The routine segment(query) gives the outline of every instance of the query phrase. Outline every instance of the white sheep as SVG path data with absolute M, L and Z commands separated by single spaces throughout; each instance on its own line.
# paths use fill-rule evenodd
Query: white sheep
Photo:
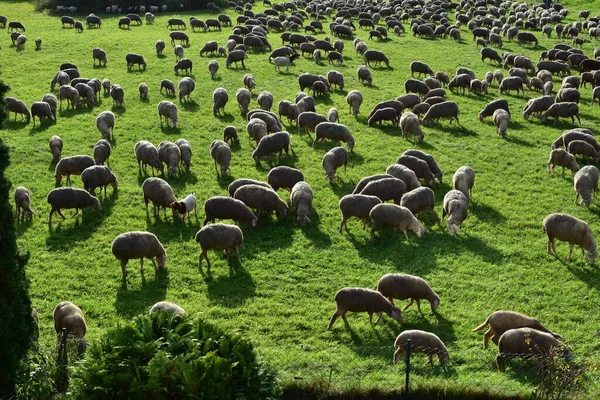
M 449 358 L 449 354 L 447 348 L 437 335 L 432 333 L 420 330 L 406 330 L 399 334 L 394 343 L 395 351 L 393 359 L 395 364 L 397 364 L 406 349 L 409 338 L 410 340 L 410 347 L 411 353 L 423 353 L 428 355 L 430 364 L 433 365 L 433 356 L 437 354 L 440 364 L 445 367 L 447 365 Z
M 423 279 L 416 276 L 405 274 L 395 274 L 390 273 L 381 277 L 378 283 L 377 290 L 393 304 L 393 299 L 396 298 L 401 300 L 410 298 L 410 302 L 404 307 L 403 312 L 416 301 L 418 310 L 422 314 L 420 307 L 420 299 L 427 299 L 430 303 L 432 312 L 436 311 L 440 303 L 440 298 L 433 290 L 429 284 Z
M 169 101 L 164 100 L 159 103 L 157 109 L 158 109 L 158 113 L 161 123 L 161 128 L 163 125 L 163 116 L 167 126 L 169 125 L 168 121 L 171 120 L 173 128 L 175 128 L 178 121 L 178 112 L 177 105 Z
M 567 260 L 571 261 L 572 252 L 574 245 L 578 245 L 581 249 L 582 253 L 589 263 L 593 264 L 598 256 L 596 248 L 596 242 L 590 227 L 587 223 L 577 218 L 567 214 L 554 213 L 547 216 L 543 221 L 542 225 L 543 231 L 548 235 L 547 250 L 548 254 L 552 254 L 558 259 L 555 246 L 555 239 L 569 242 L 569 252 Z M 583 253 L 585 249 L 588 253 Z

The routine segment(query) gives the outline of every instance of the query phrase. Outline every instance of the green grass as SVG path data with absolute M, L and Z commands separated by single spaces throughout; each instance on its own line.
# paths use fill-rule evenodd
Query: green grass
M 192 103 L 180 105 L 179 128 L 161 128 L 156 113 L 161 79 L 180 80 L 173 72 L 174 56 L 168 45 L 163 59 L 155 57 L 154 42 L 160 38 L 168 42 L 167 15 L 158 14 L 154 25 L 117 29 L 117 17 L 104 15 L 102 29 L 85 30 L 82 35 L 61 27 L 59 17 L 36 13 L 30 3 L 3 2 L 0 13 L 25 24 L 29 41 L 22 52 L 11 47 L 8 33 L 1 39 L 0 78 L 13 87 L 9 94 L 31 104 L 49 91 L 49 82 L 63 61 L 75 62 L 84 77 L 108 78 L 126 89 L 124 108 L 113 108 L 117 118 L 110 165 L 120 181 L 118 192 L 109 190 L 101 211 L 85 210 L 83 218 L 56 218 L 49 229 L 46 194 L 55 187 L 48 139 L 57 134 L 64 140 L 63 156 L 90 154 L 100 135 L 95 126 L 95 115 L 113 106 L 106 96 L 94 109 L 61 110 L 57 124 L 31 125 L 6 121 L 2 135 L 12 150 L 12 163 L 8 173 L 14 186 L 28 186 L 36 214 L 32 222 L 18 225 L 20 250 L 32 253 L 27 267 L 32 301 L 41 318 L 41 342 L 48 347 L 55 343 L 51 311 L 59 301 L 69 300 L 79 305 L 87 317 L 89 340 L 98 339 L 106 329 L 146 311 L 157 301 L 169 300 L 224 327 L 242 332 L 255 342 L 261 355 L 279 370 L 284 386 L 318 388 L 333 392 L 401 389 L 405 368 L 392 365 L 393 340 L 403 329 L 422 329 L 438 333 L 451 353 L 449 372 L 429 367 L 423 357 L 415 356 L 413 382 L 416 387 L 439 387 L 454 391 L 463 389 L 513 395 L 531 393 L 534 383 L 531 364 L 517 362 L 504 373 L 496 372 L 495 349 L 481 350 L 482 334 L 470 331 L 497 309 L 516 310 L 535 317 L 563 336 L 578 358 L 596 358 L 600 347 L 598 321 L 600 280 L 597 268 L 586 264 L 577 249 L 573 262 L 566 262 L 567 244 L 558 242 L 559 261 L 546 254 L 546 240 L 540 221 L 551 212 L 568 212 L 590 223 L 594 232 L 600 231 L 600 210 L 595 203 L 589 210 L 573 204 L 572 176 L 549 175 L 545 167 L 552 141 L 572 125 L 566 121 L 543 125 L 536 117 L 524 122 L 520 112 L 528 99 L 539 95 L 529 91 L 523 96 L 508 95 L 513 118 L 507 139 L 499 139 L 490 120 L 480 124 L 476 116 L 485 103 L 499 97 L 496 84 L 485 96 L 449 94 L 449 99 L 459 103 L 461 126 L 446 123 L 424 128 L 425 142 L 417 145 L 401 138 L 398 128 L 366 126 L 366 116 L 376 103 L 403 94 L 403 81 L 410 76 L 409 63 L 417 59 L 451 75 L 460 66 L 471 68 L 480 76 L 499 67 L 480 62 L 479 50 L 463 28 L 464 42 L 414 39 L 410 33 L 381 43 L 367 41 L 371 49 L 382 49 L 391 61 L 391 68 L 372 68 L 373 87 L 357 83 L 356 69 L 363 61 L 352 52 L 352 41 L 345 41 L 344 66 L 317 65 L 301 57 L 288 73 L 275 73 L 265 54 L 250 54 L 245 69 L 228 68 L 220 57 L 219 79 L 212 82 L 206 66 L 211 57 L 199 58 L 199 48 L 211 39 L 224 46 L 229 30 L 218 33 L 193 33 L 185 56 L 193 58 L 196 85 Z M 272 92 L 276 102 L 293 99 L 298 90 L 297 77 L 302 72 L 325 74 L 333 68 L 345 74 L 346 90 L 359 89 L 365 99 L 357 119 L 349 115 L 344 92 L 334 91 L 317 100 L 317 111 L 324 113 L 335 105 L 356 139 L 347 174 L 339 173 L 340 181 L 326 183 L 320 160 L 333 143 L 313 149 L 305 136 L 295 136 L 295 128 L 283 123 L 293 134 L 293 153 L 280 162 L 301 169 L 315 194 L 311 225 L 300 229 L 293 214 L 281 221 L 262 215 L 255 230 L 243 225 L 242 266 L 211 251 L 212 277 L 201 276 L 196 267 L 199 249 L 193 238 L 203 219 L 202 203 L 213 195 L 226 195 L 227 184 L 240 177 L 266 180 L 268 164 L 256 165 L 234 95 L 245 73 L 252 73 L 258 82 L 251 108 L 258 108 L 255 97 L 262 89 Z M 356 219 L 349 222 L 350 233 L 337 233 L 340 216 L 338 201 L 364 176 L 382 172 L 407 148 L 419 148 L 434 155 L 445 174 L 444 183 L 435 187 L 438 217 L 443 196 L 451 187 L 451 175 L 461 165 L 470 165 L 477 172 L 470 215 L 455 239 L 426 212 L 423 216 L 427 231 L 422 239 L 380 232 L 374 244 Z M 380 276 L 391 271 L 415 274 L 427 279 L 442 299 L 438 316 L 420 316 L 414 306 L 408 309 L 400 326 L 385 316 L 378 326 L 370 326 L 366 314 L 349 314 L 349 330 L 339 320 L 331 332 L 325 329 L 335 308 L 334 293 L 344 286 L 375 287 Z M 194 191 L 200 203 L 199 218 L 188 223 L 146 215 L 140 186 L 147 175 L 139 173 L 132 149 L 137 140 L 172 141 L 182 137 L 189 140 L 195 153 L 191 173 L 169 181 L 179 199 Z M 131 230 L 149 230 L 157 235 L 168 251 L 167 268 L 155 281 L 150 263 L 146 263 L 146 282 L 142 282 L 137 262 L 131 261 L 126 285 L 122 284 L 119 264 L 109 249 L 116 235 Z M 242 140 L 234 149 L 230 176 L 218 177 L 207 146 L 230 124 L 237 127 Z M 597 131 L 600 113 L 590 105 L 591 88 L 582 89 L 581 125 Z M 225 116 L 213 118 L 211 92 L 222 85 L 230 94 Z M 537 61 L 539 52 L 560 41 L 543 38 L 537 50 L 506 41 L 503 51 L 524 53 Z M 127 71 L 124 57 L 127 52 L 143 53 L 149 66 L 145 72 Z M 92 68 L 91 48 L 103 47 L 109 56 L 107 68 Z M 149 102 L 139 101 L 137 87 L 143 81 L 151 88 Z M 581 4 L 596 14 L 600 8 L 597 2 Z M 34 38 L 43 38 L 42 51 L 34 51 Z M 279 33 L 268 35 L 272 46 L 279 46 Z M 594 49 L 594 43 L 583 45 L 587 55 Z M 367 40 L 368 33 L 357 30 L 356 35 Z M 73 177 L 74 187 L 82 187 L 79 177 Z M 289 201 L 289 193 L 280 190 L 281 197 Z M 555 91 L 561 82 L 555 77 Z

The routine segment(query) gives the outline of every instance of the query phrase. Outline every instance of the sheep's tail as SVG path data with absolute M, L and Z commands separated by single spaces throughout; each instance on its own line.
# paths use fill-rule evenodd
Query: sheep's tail
M 475 332 L 480 330 L 487 326 L 489 323 L 489 317 L 490 319 L 489 315 L 488 317 L 483 323 L 472 330 L 472 332 Z

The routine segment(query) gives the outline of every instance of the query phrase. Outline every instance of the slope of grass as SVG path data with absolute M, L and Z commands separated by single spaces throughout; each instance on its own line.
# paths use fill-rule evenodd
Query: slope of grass
M 245 68 L 226 68 L 222 57 L 217 80 L 211 80 L 206 65 L 211 58 L 198 56 L 200 47 L 211 39 L 224 46 L 229 32 L 193 33 L 185 56 L 193 59 L 196 87 L 191 102 L 179 105 L 179 128 L 161 128 L 156 110 L 161 79 L 180 80 L 171 69 L 176 59 L 168 45 L 164 57 L 156 57 L 154 41 L 169 40 L 166 20 L 172 15 L 158 15 L 154 25 L 132 26 L 130 30 L 117 29 L 118 17 L 103 15 L 102 29 L 86 29 L 82 35 L 61 27 L 58 17 L 36 13 L 28 2 L 3 2 L 0 13 L 25 24 L 29 41 L 22 52 L 10 46 L 9 34 L 3 34 L 0 78 L 12 86 L 10 94 L 30 104 L 49 92 L 49 83 L 63 61 L 75 62 L 84 77 L 108 78 L 126 89 L 124 108 L 114 107 L 107 96 L 93 109 L 61 110 L 56 124 L 27 125 L 12 117 L 1 134 L 13 150 L 9 173 L 14 185 L 29 187 L 36 215 L 32 222 L 18 225 L 20 249 L 32 252 L 28 267 L 33 305 L 40 312 L 42 344 L 53 344 L 52 308 L 65 299 L 80 305 L 87 318 L 89 340 L 97 339 L 105 329 L 146 311 L 157 301 L 168 300 L 227 328 L 243 332 L 254 341 L 265 358 L 280 370 L 284 385 L 318 386 L 335 391 L 398 390 L 403 382 L 404 367 L 392 365 L 393 340 L 403 329 L 423 329 L 437 333 L 448 346 L 451 356 L 449 371 L 429 367 L 423 357 L 415 356 L 413 381 L 416 386 L 479 389 L 505 394 L 530 393 L 534 383 L 531 364 L 517 362 L 507 373 L 498 373 L 494 363 L 495 349 L 481 350 L 481 333 L 470 332 L 495 309 L 512 309 L 532 315 L 563 336 L 578 357 L 598 357 L 599 273 L 575 251 L 573 262 L 566 262 L 567 243 L 557 243 L 560 261 L 546 254 L 546 238 L 541 229 L 541 220 L 551 212 L 568 212 L 590 223 L 595 233 L 600 225 L 598 205 L 588 209 L 575 205 L 571 175 L 548 175 L 545 165 L 552 140 L 574 125 L 567 121 L 542 125 L 536 117 L 524 122 L 520 110 L 537 92 L 502 96 L 510 101 L 512 116 L 507 140 L 498 138 L 490 119 L 481 124 L 476 116 L 486 102 L 500 97 L 495 83 L 487 96 L 448 94 L 448 98 L 459 103 L 461 126 L 445 122 L 424 128 L 425 140 L 421 145 L 402 139 L 397 127 L 367 127 L 366 116 L 376 103 L 404 94 L 403 82 L 410 76 L 409 63 L 417 59 L 451 75 L 460 66 L 473 69 L 480 78 L 499 66 L 482 63 L 478 51 L 465 28 L 462 43 L 446 40 L 421 40 L 407 34 L 380 43 L 368 41 L 369 48 L 383 50 L 392 62 L 390 68 L 372 68 L 373 86 L 358 84 L 355 70 L 363 61 L 352 51 L 352 41 L 345 40 L 344 65 L 315 64 L 302 56 L 288 72 L 275 73 L 265 54 L 249 54 Z M 254 146 L 246 139 L 245 122 L 234 99 L 245 72 L 254 74 L 257 84 L 251 108 L 258 108 L 255 97 L 262 89 L 272 92 L 276 102 L 293 99 L 298 90 L 297 75 L 306 71 L 324 75 L 333 68 L 345 74 L 346 88 L 317 99 L 317 110 L 322 113 L 335 106 L 357 140 L 346 174 L 339 170 L 339 180 L 329 184 L 322 178 L 321 157 L 335 144 L 328 142 L 313 149 L 306 135 L 296 136 L 296 128 L 283 121 L 293 136 L 293 152 L 279 163 L 301 169 L 316 195 L 310 225 L 300 229 L 293 213 L 281 221 L 262 214 L 256 229 L 243 226 L 245 241 L 241 251 L 242 266 L 211 251 L 212 276 L 201 275 L 196 268 L 199 248 L 193 239 L 203 220 L 202 202 L 214 195 L 226 195 L 226 186 L 237 177 L 265 180 L 269 164 L 256 165 L 250 156 Z M 350 233 L 337 233 L 340 216 L 338 202 L 364 176 L 381 173 L 407 148 L 419 148 L 434 155 L 445 174 L 444 183 L 435 186 L 437 217 L 424 212 L 422 218 L 428 230 L 422 239 L 381 231 L 374 243 L 357 220 L 349 221 Z M 111 108 L 117 118 L 110 166 L 119 178 L 119 190 L 102 199 L 102 211 L 85 210 L 83 217 L 56 218 L 49 228 L 46 194 L 55 187 L 48 138 L 58 134 L 64 141 L 63 156 L 90 154 L 100 136 L 95 126 L 95 115 Z M 334 293 L 343 286 L 375 287 L 379 278 L 387 272 L 412 273 L 426 278 L 442 299 L 438 315 L 420 315 L 414 306 L 408 309 L 400 326 L 385 316 L 379 325 L 370 326 L 366 314 L 349 314 L 350 329 L 339 320 L 331 332 L 324 329 L 335 308 Z M 194 151 L 192 172 L 168 180 L 179 199 L 194 191 L 200 203 L 198 218 L 185 223 L 145 213 L 140 186 L 147 175 L 138 170 L 132 149 L 137 140 L 172 141 L 182 137 L 190 141 Z M 126 285 L 122 283 L 119 264 L 110 251 L 110 243 L 121 232 L 144 229 L 155 233 L 168 250 L 167 268 L 154 280 L 150 263 L 146 261 L 146 281 L 142 281 L 137 262 L 131 261 Z M 470 214 L 458 236 L 452 239 L 438 222 L 443 196 L 451 187 L 451 175 L 461 165 L 470 165 L 477 172 Z M 207 149 L 227 125 L 237 126 L 241 140 L 234 148 L 230 176 L 219 177 Z M 582 89 L 581 124 L 596 131 L 599 116 L 597 107 L 590 106 L 591 88 Z M 537 49 L 506 42 L 502 50 L 525 54 L 537 61 L 539 52 L 561 41 L 542 38 Z M 228 89 L 230 99 L 224 116 L 213 117 L 211 92 L 219 86 Z M 351 117 L 344 97 L 353 88 L 361 91 L 365 100 L 358 118 Z M 146 71 L 126 70 L 125 53 L 143 53 L 149 66 Z M 106 68 L 92 65 L 91 48 L 101 47 L 109 54 Z M 137 87 L 143 81 L 150 87 L 149 102 L 139 101 Z M 273 47 L 280 45 L 278 32 L 268 35 Z M 43 38 L 42 51 L 34 51 L 33 39 Z M 595 44 L 585 44 L 584 51 L 590 55 Z M 356 35 L 366 40 L 369 33 L 357 30 Z M 82 187 L 79 177 L 73 177 L 74 187 Z M 288 201 L 289 193 L 280 190 L 281 197 Z M 555 92 L 561 80 L 554 78 Z M 205 20 L 209 15 L 192 13 Z

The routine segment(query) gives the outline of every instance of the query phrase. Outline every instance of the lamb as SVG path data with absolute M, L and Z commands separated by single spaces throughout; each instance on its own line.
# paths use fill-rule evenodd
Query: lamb
M 223 177 L 230 169 L 231 151 L 229 145 L 225 142 L 221 140 L 214 140 L 211 144 L 209 148 L 211 156 L 214 160 L 216 170 L 218 162 L 220 166 L 221 174 Z
M 49 119 L 53 119 L 53 114 L 50 105 L 45 102 L 42 101 L 38 102 L 34 102 L 31 107 L 31 114 L 33 121 L 35 127 L 35 117 L 38 116 L 41 125 L 43 118 Z
M 556 103 L 552 105 L 543 113 L 541 117 L 541 121 L 545 123 L 548 117 L 555 117 L 555 123 L 558 121 L 559 117 L 568 118 L 569 116 L 572 120 L 572 123 L 574 123 L 574 117 L 577 117 L 579 124 L 582 124 L 579 115 L 579 108 L 577 103 L 571 102 L 565 102 L 563 103 Z
M 254 76 L 251 74 L 245 74 L 243 78 L 243 83 L 246 88 L 250 91 L 256 87 L 256 84 Z
M 271 108 L 273 104 L 273 95 L 270 93 L 266 91 L 262 91 L 258 96 L 257 98 L 257 102 L 262 110 L 270 111 Z
M 240 187 L 246 185 L 253 184 L 265 187 L 265 188 L 272 189 L 270 185 L 268 183 L 254 180 L 252 179 L 243 178 L 233 181 L 228 187 L 228 192 L 230 197 L 233 197 L 236 190 Z
M 96 164 L 90 156 L 84 155 L 75 155 L 77 156 L 66 157 L 61 159 L 57 164 L 55 168 L 55 176 L 56 184 L 60 184 L 63 175 L 67 176 L 67 184 L 70 185 L 71 183 L 70 175 L 80 175 L 87 168 Z
M 501 311 L 496 311 L 489 315 L 484 322 L 472 330 L 472 332 L 477 332 L 489 325 L 489 329 L 485 332 L 483 340 L 483 348 L 487 349 L 490 338 L 493 343 L 497 345 L 501 336 L 508 330 L 520 328 L 530 328 L 547 333 L 560 340 L 561 338 L 559 335 L 551 331 L 545 327 L 536 319 L 517 312 L 500 310 Z
M 171 120 L 172 126 L 175 129 L 178 121 L 178 112 L 177 105 L 169 101 L 163 100 L 159 102 L 157 108 L 162 128 L 163 124 L 163 116 L 166 124 L 169 126 L 169 119 Z
M 138 88 L 141 100 L 146 100 L 148 99 L 148 95 L 149 89 L 147 84 L 143 82 L 138 86 Z
M 24 116 L 26 123 L 29 123 L 31 116 L 29 109 L 23 101 L 10 97 L 6 97 L 5 99 L 7 115 L 7 120 L 10 116 L 10 112 L 15 113 L 15 122 L 17 113 L 21 114 L 22 118 Z
M 348 155 L 347 151 L 343 148 L 338 146 L 333 148 L 324 155 L 322 161 L 322 166 L 325 171 L 325 179 L 331 181 L 337 177 L 335 175 L 338 168 L 343 165 L 344 167 L 344 173 L 346 170 L 348 159 Z
M 523 114 L 524 119 L 528 120 L 531 115 L 536 114 L 541 115 L 541 113 L 549 109 L 555 102 L 554 98 L 550 95 L 546 95 L 538 98 L 530 99 L 524 109 Z
M 171 80 L 167 79 L 163 79 L 161 82 L 160 89 L 161 95 L 164 88 L 166 93 L 168 95 L 175 95 L 175 86 L 173 82 Z
M 257 184 L 245 184 L 237 189 L 234 193 L 233 197 L 244 202 L 249 208 L 256 210 L 268 212 L 275 211 L 278 219 L 282 219 L 287 215 L 288 207 L 284 201 L 280 199 L 276 192 L 273 190 Z
M 62 139 L 58 136 L 55 135 L 50 138 L 49 142 L 49 146 L 53 156 L 52 161 L 53 163 L 57 163 L 61 158 L 61 154 L 63 147 L 63 143 Z
M 286 166 L 279 166 L 271 169 L 267 176 L 267 181 L 272 188 L 276 191 L 280 188 L 286 189 L 290 191 L 297 182 L 304 181 L 304 176 L 300 170 Z
M 350 152 L 352 152 L 355 144 L 355 140 L 350 131 L 345 125 L 335 123 L 327 122 L 320 122 L 315 128 L 315 133 L 316 137 L 313 143 L 313 149 L 318 140 L 321 140 L 322 144 L 326 138 L 336 141 L 344 141 L 347 145 Z
M 401 200 L 400 205 L 407 208 L 418 218 L 420 212 L 427 209 L 431 209 L 435 213 L 434 209 L 435 203 L 435 196 L 433 190 L 427 187 L 420 187 L 404 194 Z
M 110 96 L 113 100 L 113 104 L 117 102 L 117 105 L 121 107 L 123 106 L 124 98 L 124 94 L 125 94 L 124 90 L 120 85 L 116 84 L 115 84 L 110 87 Z
M 409 229 L 416 233 L 419 238 L 423 237 L 424 229 L 422 224 L 417 220 L 409 209 L 395 204 L 382 203 L 373 207 L 369 214 L 372 221 L 371 240 L 375 241 L 375 232 L 386 227 L 390 227 L 394 228 L 394 236 L 399 229 L 404 233 L 407 240 L 409 240 L 406 230 Z
M 211 60 L 208 64 L 208 69 L 210 73 L 211 77 L 211 79 L 216 79 L 219 66 L 218 62 L 215 60 Z
M 343 90 L 345 85 L 344 84 L 344 75 L 337 71 L 329 71 L 327 75 L 327 79 L 329 83 L 330 87 L 335 85 L 341 90 Z
M 549 173 L 554 173 L 555 165 L 558 165 L 562 167 L 562 173 L 564 177 L 564 168 L 566 167 L 571 170 L 573 176 L 580 169 L 577 163 L 576 157 L 565 150 L 561 149 L 553 149 L 550 154 L 550 157 L 548 161 L 547 166 Z
M 573 359 L 573 354 L 568 348 L 564 347 L 564 344 L 548 333 L 529 328 L 520 328 L 506 331 L 500 338 L 498 344 L 499 350 L 496 361 L 499 370 L 505 372 L 506 361 L 516 356 L 529 358 L 534 357 L 538 357 L 537 363 L 540 363 L 544 359 L 551 356 L 552 352 L 552 348 L 563 348 L 562 353 L 563 357 L 569 361 Z
M 112 149 L 110 143 L 104 139 L 100 139 L 95 145 L 93 149 L 93 153 L 96 165 L 104 165 L 104 162 L 108 162 Z
M 102 86 L 104 93 L 105 96 L 109 95 L 111 84 L 110 80 L 106 78 L 105 77 L 102 81 Z
M 461 190 L 450 190 L 444 197 L 442 214 L 441 219 L 442 223 L 444 218 L 448 214 L 447 228 L 450 236 L 454 236 L 460 229 L 462 222 L 467 218 L 468 214 L 469 200 Z
M 243 234 L 240 228 L 235 225 L 231 225 L 218 223 L 205 226 L 196 233 L 195 240 L 200 246 L 202 250 L 199 257 L 198 266 L 200 272 L 202 272 L 202 259 L 206 259 L 207 265 L 207 273 L 210 274 L 210 262 L 207 256 L 207 252 L 212 249 L 217 250 L 224 250 L 227 257 L 234 249 L 237 254 L 238 262 L 241 264 L 239 249 L 243 242 Z
M 96 117 L 96 125 L 98 129 L 101 133 L 103 139 L 110 140 L 111 136 L 114 140 L 113 128 L 115 123 L 115 115 L 110 111 L 105 111 L 101 113 Z
M 36 38 L 34 42 L 36 47 L 37 52 L 38 51 L 41 50 L 42 40 L 41 38 Z
M 497 133 L 501 137 L 506 137 L 507 133 L 507 127 L 510 120 L 510 114 L 506 111 L 502 109 L 499 109 L 494 112 L 493 117 L 493 122 L 496 127 Z
M 185 310 L 178 305 L 167 301 L 162 301 L 155 303 L 152 307 L 150 311 L 150 315 L 155 313 L 162 312 L 173 314 L 182 317 L 185 315 Z
M 193 210 L 197 219 L 197 200 L 193 192 L 183 199 L 174 203 L 172 207 L 173 209 L 173 216 L 179 216 L 184 222 L 186 217 L 191 219 L 191 211 Z
M 330 109 L 327 114 L 327 120 L 330 122 L 339 123 L 339 113 L 337 109 L 335 108 L 330 108 Z
M 417 157 L 410 155 L 402 155 L 396 160 L 396 164 L 400 164 L 412 169 L 418 178 L 423 179 L 431 186 L 435 186 L 435 178 L 431 171 L 427 162 Z
M 411 112 L 418 117 L 425 114 L 429 109 L 431 107 L 430 103 L 422 102 L 412 107 Z M 410 116 L 405 117 L 411 120 L 413 120 L 412 116 L 408 115 Z M 400 125 L 402 126 L 402 115 Z M 419 124 L 419 129 L 420 127 L 420 122 Z
M 192 78 L 188 77 L 183 77 L 178 84 L 179 95 L 179 101 L 182 102 L 182 101 L 186 96 L 188 101 L 190 100 L 190 96 L 193 91 L 194 91 L 195 87 L 195 82 Z
M 230 52 L 229 52 L 226 59 L 226 67 L 230 69 L 231 63 L 235 63 L 237 67 L 237 62 L 241 62 L 242 66 L 242 68 L 246 68 L 244 62 L 245 57 L 246 59 L 246 52 L 243 50 L 234 50 Z
M 399 205 L 402 197 L 406 190 L 406 184 L 401 180 L 391 176 L 388 178 L 382 178 L 368 182 L 359 194 L 376 196 L 383 202 L 389 200 L 393 200 L 395 204 Z
M 139 141 L 135 144 L 134 151 L 135 155 L 138 162 L 138 166 L 140 169 L 143 165 L 145 171 L 147 165 L 150 165 L 152 168 L 153 174 L 155 169 L 156 169 L 163 173 L 163 167 L 162 163 L 159 158 L 158 152 L 155 146 L 151 143 L 147 141 Z
M 183 59 L 184 55 L 184 50 L 183 46 L 179 45 L 175 45 L 173 49 L 174 53 L 174 54 L 178 60 L 179 60 Z
M 458 125 L 461 125 L 458 118 L 459 112 L 457 103 L 450 101 L 444 101 L 444 102 L 432 105 L 425 115 L 422 121 L 422 125 L 427 125 L 432 122 L 437 122 L 440 118 L 449 119 L 451 123 L 453 119 L 456 119 Z
M 179 147 L 175 144 L 169 141 L 164 141 L 159 144 L 157 149 L 159 158 L 162 162 L 166 164 L 168 168 L 168 173 L 169 177 L 173 177 L 177 175 L 180 162 L 181 162 L 181 153 Z
M 449 359 L 449 353 L 444 343 L 440 340 L 438 336 L 432 333 L 420 330 L 406 330 L 399 334 L 394 343 L 395 350 L 393 358 L 396 365 L 399 362 L 400 358 L 406 350 L 407 346 L 410 340 L 410 353 L 423 353 L 428 355 L 430 364 L 433 366 L 433 356 L 437 355 L 440 363 L 444 368 L 447 364 Z
M 190 143 L 185 139 L 178 139 L 175 143 L 179 148 L 181 156 L 180 163 L 180 167 L 184 166 L 187 172 L 189 172 L 191 165 L 192 151 Z
M 335 295 L 334 299 L 336 303 L 336 310 L 331 318 L 327 329 L 330 330 L 338 317 L 341 316 L 347 326 L 348 324 L 346 314 L 348 311 L 355 312 L 368 312 L 370 323 L 373 324 L 372 317 L 374 313 L 378 314 L 377 323 L 383 312 L 399 323 L 402 321 L 402 315 L 400 310 L 391 303 L 382 295 L 378 292 L 370 289 L 362 288 L 356 288 L 346 287 L 338 291 Z
M 132 66 L 137 63 L 139 69 L 143 68 L 144 72 L 146 69 L 147 65 L 142 55 L 139 54 L 127 53 L 125 58 L 126 58 L 127 65 L 128 71 L 131 70 Z
M 226 89 L 222 88 L 218 88 L 213 91 L 212 99 L 213 97 L 213 106 L 212 108 L 214 117 L 218 115 L 220 111 L 224 111 L 225 106 L 229 99 Z
M 366 66 L 362 65 L 358 67 L 357 73 L 359 82 L 363 83 L 364 85 L 365 81 L 368 85 L 372 85 L 372 78 L 371 74 L 369 70 Z
M 361 93 L 357 90 L 351 90 L 346 97 L 346 100 L 350 107 L 350 111 L 355 117 L 359 115 L 360 107 L 363 101 L 363 97 Z
M 245 203 L 239 200 L 228 197 L 218 196 L 209 198 L 205 203 L 204 206 L 206 217 L 203 224 L 204 226 L 209 222 L 214 223 L 216 219 L 231 219 L 237 222 L 245 222 L 251 224 L 252 228 L 256 226 L 258 220 L 256 215 L 252 213 Z
M 60 335 L 64 328 L 68 334 L 73 334 L 77 339 L 77 349 L 80 354 L 84 352 L 88 344 L 85 338 L 87 327 L 84 316 L 80 308 L 71 302 L 65 301 L 60 303 L 54 308 L 53 313 L 54 328 L 57 335 Z
M 31 221 L 33 214 L 36 212 L 29 207 L 31 203 L 29 190 L 24 187 L 20 186 L 15 189 L 14 194 L 15 207 L 15 211 L 17 222 L 19 221 L 21 215 L 23 216 L 23 220 L 27 220 Z
M 51 190 L 47 196 L 47 201 L 51 206 L 51 210 L 49 216 L 49 226 L 52 222 L 52 216 L 56 211 L 64 220 L 65 218 L 60 209 L 68 209 L 75 208 L 76 212 L 75 215 L 78 215 L 79 209 L 83 209 L 89 207 L 93 207 L 97 209 L 101 209 L 100 201 L 85 190 L 67 187 L 62 187 Z
M 402 114 L 399 120 L 399 124 L 401 128 L 403 138 L 407 138 L 408 135 L 412 135 L 416 137 L 418 142 L 423 142 L 424 135 L 421 129 L 419 120 L 417 115 L 412 112 L 407 112 Z
M 291 138 L 289 133 L 285 131 L 277 132 L 261 138 L 252 154 L 252 157 L 258 164 L 262 158 L 266 156 L 270 158 L 271 154 L 278 152 L 279 154 L 278 159 L 280 159 L 283 151 L 285 151 L 288 156 L 290 147 Z
M 192 74 L 193 72 L 193 61 L 189 58 L 183 58 L 176 62 L 176 63 L 173 68 L 176 75 L 178 75 L 179 71 L 183 71 L 182 74 L 185 72 L 185 73 Z
M 70 104 L 73 109 L 80 106 L 80 99 L 79 92 L 73 87 L 66 85 L 61 85 L 58 91 L 58 98 L 60 102 L 60 107 L 62 110 L 62 100 L 66 98 L 68 106 Z
M 157 53 L 157 57 L 163 56 L 162 55 L 162 53 L 166 46 L 165 42 L 162 40 L 157 40 L 155 44 L 156 51 Z
M 150 200 L 153 204 L 153 210 L 155 215 L 158 216 L 162 206 L 164 209 L 164 214 L 166 218 L 166 209 L 169 208 L 173 209 L 177 200 L 170 185 L 163 179 L 155 177 L 151 177 L 144 180 L 142 184 L 143 195 L 147 214 L 148 212 L 148 203 Z
M 314 82 L 312 87 L 313 91 L 313 97 L 323 95 L 329 91 L 329 88 L 328 83 L 322 82 L 324 81 L 319 80 L 319 81 Z
M 421 185 L 414 171 L 408 167 L 404 165 L 400 164 L 392 164 L 386 169 L 386 173 L 395 177 L 402 180 L 405 184 L 409 192 L 421 186 Z
M 106 187 L 110 184 L 115 191 L 118 185 L 118 181 L 116 177 L 108 167 L 97 165 L 86 168 L 81 175 L 82 181 L 84 185 L 84 189 L 93 195 L 97 187 L 104 188 L 104 195 L 106 198 Z
M 313 139 L 310 136 L 310 130 L 314 130 L 316 126 L 322 122 L 328 122 L 328 118 L 320 114 L 314 112 L 306 111 L 299 114 L 297 118 L 298 134 L 302 133 L 301 131 L 303 127 L 311 140 Z
M 95 47 L 97 48 L 93 48 L 92 53 L 94 65 L 95 67 L 95 63 L 98 59 L 100 67 L 102 64 L 105 68 L 106 66 L 107 60 L 107 56 L 105 51 L 103 49 L 99 48 Z
M 588 209 L 592 201 L 592 193 L 595 193 L 598 185 L 598 181 L 600 173 L 595 166 L 588 165 L 580 169 L 574 176 L 574 188 L 576 192 L 575 205 L 580 195 L 582 199 L 580 204 L 584 204 Z
M 508 103 L 508 101 L 504 99 L 498 99 L 489 103 L 483 108 L 479 114 L 479 119 L 481 123 L 486 117 L 493 116 L 493 114 L 496 110 L 501 109 L 505 110 L 510 114 Z
M 580 140 L 573 140 L 568 143 L 567 152 L 572 153 L 570 154 L 576 155 L 580 154 L 583 155 L 583 160 L 587 163 L 590 156 L 595 162 L 600 162 L 600 157 L 594 146 L 586 141 Z
M 125 280 L 127 276 L 127 271 L 126 267 L 130 259 L 140 259 L 140 270 L 143 278 L 144 275 L 143 260 L 146 257 L 152 261 L 155 271 L 155 276 L 158 276 L 159 270 L 165 267 L 167 256 L 165 249 L 158 239 L 153 233 L 141 231 L 132 231 L 121 234 L 114 239 L 111 246 L 111 250 L 114 256 L 121 262 L 122 272 L 122 279 Z
M 290 199 L 293 209 L 296 209 L 297 213 L 297 220 L 300 226 L 305 226 L 306 223 L 310 223 L 310 215 L 312 207 L 313 195 L 312 189 L 309 184 L 304 181 L 299 181 L 291 188 Z

